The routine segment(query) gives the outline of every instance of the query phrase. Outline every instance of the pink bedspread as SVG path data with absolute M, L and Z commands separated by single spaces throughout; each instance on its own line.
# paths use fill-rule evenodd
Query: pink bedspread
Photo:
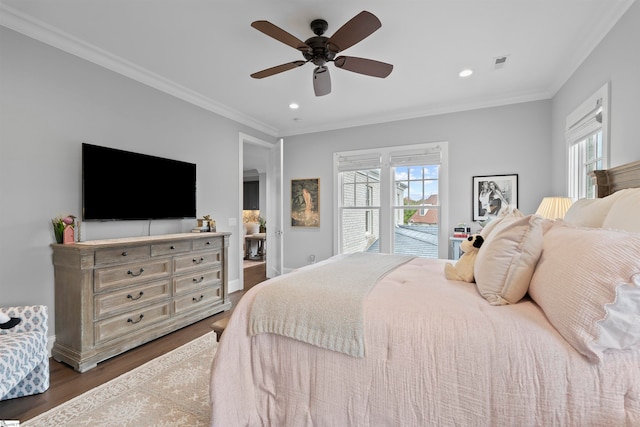
M 248 335 L 248 320 L 254 295 L 277 278 L 255 286 L 239 302 L 223 335 L 213 362 L 211 382 L 212 426 L 227 427 L 244 426 L 486 426 L 640 426 L 640 352 L 608 353 L 600 366 L 590 363 L 567 343 L 548 322 L 536 304 L 529 300 L 508 306 L 491 306 L 478 294 L 474 284 L 445 280 L 443 272 L 445 261 L 416 258 L 385 276 L 369 294 L 364 303 L 366 358 L 357 358 L 273 334 Z

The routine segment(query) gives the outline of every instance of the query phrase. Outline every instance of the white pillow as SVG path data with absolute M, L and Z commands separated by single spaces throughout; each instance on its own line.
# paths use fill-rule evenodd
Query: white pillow
M 572 205 L 564 216 L 563 220 L 574 225 L 579 226 L 597 228 L 602 227 L 604 221 L 611 207 L 614 203 L 616 199 L 620 196 L 620 192 L 617 192 L 602 199 L 579 199 Z
M 542 309 L 550 322 L 573 347 L 593 362 L 601 361 L 604 350 L 623 350 L 640 347 L 640 234 L 609 230 L 577 227 L 557 222 L 544 236 L 542 253 L 529 287 L 529 294 Z
M 640 233 L 640 188 L 629 189 L 621 190 L 615 193 L 616 197 L 615 201 L 610 208 L 602 224 L 602 228 L 607 228 Z
M 474 270 L 475 279 L 479 292 L 492 305 L 516 304 L 527 292 L 529 283 L 542 250 L 543 230 L 542 223 L 548 221 L 536 215 L 531 215 L 524 217 L 512 216 L 501 219 L 490 231 L 479 251 L 475 261 Z

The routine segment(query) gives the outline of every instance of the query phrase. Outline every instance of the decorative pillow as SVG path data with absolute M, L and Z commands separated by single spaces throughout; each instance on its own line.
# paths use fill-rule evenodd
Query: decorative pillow
M 475 278 L 479 293 L 492 305 L 516 304 L 527 292 L 529 283 L 542 250 L 543 230 L 542 223 L 547 221 L 538 216 L 530 215 L 525 217 L 511 216 L 503 219 L 493 227 L 479 251 L 475 262 Z
M 602 224 L 603 228 L 622 230 L 640 233 L 640 188 L 627 189 L 616 192 L 617 197 L 608 212 Z
M 529 287 L 529 294 L 545 313 L 550 322 L 573 347 L 593 362 L 599 362 L 604 350 L 621 350 L 640 347 L 640 323 L 637 318 L 640 311 L 640 234 L 600 229 L 582 228 L 557 222 L 544 236 L 542 253 Z
M 514 208 L 513 210 L 491 220 L 484 226 L 480 233 L 482 237 L 486 240 L 487 237 L 500 222 L 506 219 L 513 218 L 521 218 L 525 216 L 522 212 Z

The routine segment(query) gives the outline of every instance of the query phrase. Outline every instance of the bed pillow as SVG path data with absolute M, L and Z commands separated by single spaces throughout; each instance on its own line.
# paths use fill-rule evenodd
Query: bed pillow
M 543 230 L 542 225 L 545 220 L 538 216 L 529 215 L 522 217 L 514 216 L 503 218 L 491 230 L 478 253 L 474 267 L 476 284 L 481 295 L 492 305 L 516 304 L 527 292 L 529 283 L 542 249 Z
M 604 350 L 622 350 L 640 347 L 640 323 L 637 318 L 640 311 L 640 234 L 609 230 L 577 227 L 556 222 L 544 236 L 542 253 L 529 287 L 529 294 L 544 312 L 550 322 L 573 347 L 593 362 L 601 361 Z
M 640 220 L 639 216 L 640 208 L 640 188 L 627 189 L 616 192 L 617 197 L 608 212 L 602 224 L 603 228 L 622 230 L 640 233 Z
M 621 192 L 617 192 L 601 199 L 579 199 L 570 207 L 564 217 L 564 221 L 579 226 L 597 228 L 602 227 L 605 219 L 615 201 L 621 194 Z

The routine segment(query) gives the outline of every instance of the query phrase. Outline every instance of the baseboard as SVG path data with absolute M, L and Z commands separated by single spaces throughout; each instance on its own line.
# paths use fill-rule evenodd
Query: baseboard
M 234 279 L 236 280 L 230 280 L 228 283 L 228 293 L 231 293 L 237 291 L 242 290 L 242 285 L 239 279 Z
M 47 342 L 47 346 L 48 356 L 50 359 L 52 356 L 52 349 L 55 343 L 56 339 L 56 335 L 51 335 L 53 336 L 48 336 Z

